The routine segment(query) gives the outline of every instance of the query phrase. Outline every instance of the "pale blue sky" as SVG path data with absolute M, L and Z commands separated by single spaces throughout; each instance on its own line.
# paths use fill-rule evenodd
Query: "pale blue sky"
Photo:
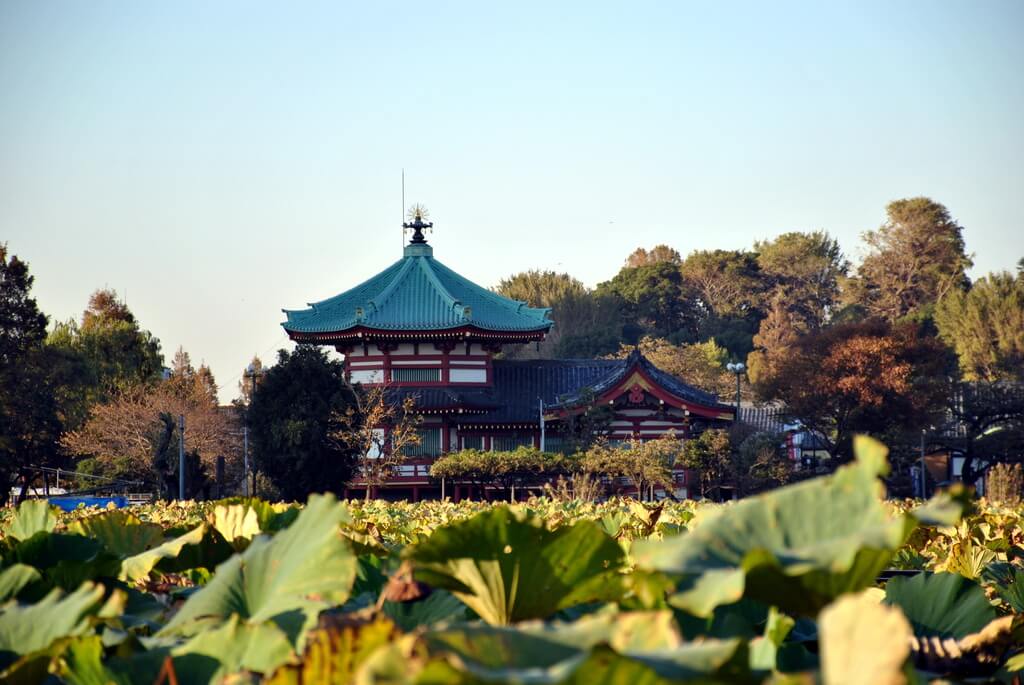
M 115 287 L 170 354 L 179 345 L 211 364 L 227 400 L 247 359 L 282 346 L 280 309 L 331 296 L 386 266 L 400 255 L 400 169 L 407 169 L 407 201 L 427 204 L 438 227 L 431 241 L 438 259 L 486 286 L 519 269 L 548 268 L 568 271 L 592 285 L 613 275 L 632 248 L 664 242 L 678 249 L 739 248 L 786 230 L 828 229 L 856 259 L 862 230 L 878 227 L 889 199 L 924 194 L 943 202 L 963 225 L 977 274 L 1013 267 L 1024 249 L 1024 2 L 1008 2 L 504 3 L 49 2 L 6 0 L 0 4 L 0 238 L 32 265 L 40 305 L 54 318 L 78 317 L 92 289 Z

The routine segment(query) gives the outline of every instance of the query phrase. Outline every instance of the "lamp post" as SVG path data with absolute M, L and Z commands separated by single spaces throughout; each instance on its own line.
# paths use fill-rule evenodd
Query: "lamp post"
M 248 414 L 245 423 L 243 426 L 243 448 L 244 470 L 244 485 L 243 492 L 246 497 L 250 496 L 250 476 L 249 453 L 248 426 Z M 249 399 L 249 404 L 250 408 L 257 386 L 257 380 L 261 372 L 253 363 L 250 363 L 243 374 L 245 378 L 249 380 L 251 384 Z
M 725 368 L 736 376 L 736 411 L 735 422 L 739 421 L 741 394 L 741 378 L 746 369 L 745 365 L 741 362 L 733 363 L 729 362 Z

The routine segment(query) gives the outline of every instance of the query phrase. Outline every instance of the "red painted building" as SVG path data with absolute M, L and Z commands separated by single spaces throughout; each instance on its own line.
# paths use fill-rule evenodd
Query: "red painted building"
M 421 231 L 431 226 L 418 215 L 405 227 L 414 231 L 402 259 L 360 285 L 302 310 L 285 310 L 288 319 L 282 325 L 294 342 L 334 346 L 343 356 L 349 381 L 366 385 L 385 383 L 396 400 L 412 394 L 423 417 L 421 446 L 400 467 L 381 496 L 412 498 L 440 495 L 440 486 L 428 477 L 429 466 L 438 455 L 459 449 L 508 450 L 525 444 L 558 452 L 563 442 L 562 430 L 569 416 L 597 404 L 611 407 L 614 413 L 609 428 L 609 439 L 654 438 L 670 432 L 685 439 L 712 425 L 732 422 L 735 409 L 717 401 L 716 397 L 662 371 L 637 352 L 625 359 L 512 361 L 494 358 L 504 347 L 542 340 L 554 324 L 548 311 L 503 297 L 469 281 L 436 260 Z M 676 495 L 686 495 L 686 473 L 678 471 Z M 447 494 L 458 497 L 466 491 L 450 485 Z

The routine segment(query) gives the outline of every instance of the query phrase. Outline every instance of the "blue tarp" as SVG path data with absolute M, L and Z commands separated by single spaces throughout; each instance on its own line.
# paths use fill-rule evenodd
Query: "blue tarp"
M 129 501 L 126 497 L 120 496 L 106 497 L 84 496 L 72 497 L 51 497 L 47 499 L 52 505 L 56 506 L 65 511 L 73 511 L 81 505 L 88 507 L 95 506 L 105 508 L 112 502 L 116 508 L 123 508 L 129 506 Z

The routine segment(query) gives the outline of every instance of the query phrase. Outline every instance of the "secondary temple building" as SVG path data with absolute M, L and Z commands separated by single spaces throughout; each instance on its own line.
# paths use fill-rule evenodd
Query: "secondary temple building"
M 606 424 L 609 440 L 656 438 L 670 432 L 687 439 L 710 425 L 731 423 L 735 408 L 659 369 L 638 352 L 624 359 L 509 360 L 498 357 L 503 348 L 542 340 L 554 324 L 547 309 L 530 307 L 474 284 L 436 260 L 422 230 L 431 227 L 418 211 L 405 227 L 413 233 L 401 259 L 368 280 L 340 294 L 300 310 L 284 310 L 288 320 L 281 325 L 296 343 L 334 346 L 344 357 L 345 373 L 352 384 L 386 384 L 395 399 L 412 394 L 423 419 L 420 444 L 394 475 L 380 497 L 415 499 L 440 496 L 440 484 L 429 479 L 429 466 L 438 455 L 462 449 L 509 450 L 526 445 L 559 452 L 572 418 L 594 406 L 607 406 L 613 411 Z M 675 496 L 687 496 L 687 473 L 681 469 L 675 472 Z M 468 486 L 449 484 L 446 495 L 457 497 L 469 495 Z M 349 492 L 354 495 L 361 483 L 353 481 Z

